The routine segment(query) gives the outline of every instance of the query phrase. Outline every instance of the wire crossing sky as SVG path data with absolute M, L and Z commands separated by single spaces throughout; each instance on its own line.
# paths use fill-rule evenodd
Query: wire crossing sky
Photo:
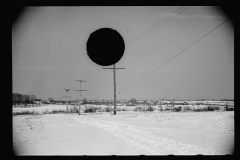
M 45 99 L 51 97 L 57 100 L 64 100 L 63 96 L 66 96 L 65 87 L 72 90 L 68 93 L 72 100 L 79 99 L 79 94 L 72 91 L 79 88 L 79 84 L 76 79 L 86 80 L 82 87 L 88 91 L 83 93 L 82 97 L 89 99 L 113 99 L 113 70 L 102 70 L 103 66 L 100 66 L 91 61 L 87 55 L 86 46 L 87 39 L 92 32 L 100 28 L 112 28 L 118 31 L 122 36 L 125 42 L 125 51 L 123 57 L 115 66 L 126 70 L 116 72 L 117 92 L 117 99 L 127 99 L 135 98 L 139 100 L 182 99 L 234 99 L 234 30 L 230 21 L 224 21 L 228 18 L 216 7 L 186 6 L 132 7 L 28 7 L 12 28 L 12 65 L 13 93 L 34 94 L 38 97 Z M 177 58 L 171 58 L 177 56 Z
M 172 17 L 171 16 L 172 15 L 176 12 L 180 10 L 180 9 L 184 7 L 181 7 L 181 8 L 171 14 L 156 24 L 143 32 L 137 36 L 126 42 L 126 44 L 129 44 L 138 39 L 142 37 L 153 30 L 167 22 L 167 21 L 171 19 L 188 8 L 190 7 L 188 7 L 186 8 L 177 14 Z M 166 19 L 169 18 L 170 16 L 171 18 L 166 21 L 160 25 L 157 25 Z
M 196 43 L 207 35 L 220 26 L 228 20 L 225 20 L 225 21 L 212 30 L 202 37 L 196 41 L 186 48 L 171 58 L 167 61 L 161 65 L 159 66 L 155 69 L 140 79 L 134 83 L 132 84 L 128 87 L 118 93 L 119 94 L 130 88 L 131 86 L 135 85 L 135 84 L 151 74 L 158 69 L 170 61 L 174 58 L 181 54 L 182 53 L 190 47 Z

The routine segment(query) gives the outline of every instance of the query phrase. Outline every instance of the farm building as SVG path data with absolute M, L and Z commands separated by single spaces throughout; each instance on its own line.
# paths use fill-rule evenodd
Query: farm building
M 34 99 L 34 104 L 35 102 L 36 106 L 41 106 L 41 100 L 39 99 Z

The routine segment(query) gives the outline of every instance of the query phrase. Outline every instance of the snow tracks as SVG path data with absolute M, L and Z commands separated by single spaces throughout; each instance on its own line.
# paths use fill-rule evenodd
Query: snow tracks
M 206 155 L 213 155 L 215 151 L 212 151 L 206 150 L 197 146 L 185 144 L 163 137 L 159 137 L 152 134 L 148 132 L 140 130 L 136 126 L 110 121 L 97 120 L 93 118 L 87 117 L 82 117 L 80 118 L 74 117 L 74 119 L 82 123 L 98 127 L 105 130 L 110 132 L 128 144 L 134 146 L 143 152 L 143 154 L 162 155 L 167 155 L 171 154 L 176 155 L 195 155 L 199 154 Z

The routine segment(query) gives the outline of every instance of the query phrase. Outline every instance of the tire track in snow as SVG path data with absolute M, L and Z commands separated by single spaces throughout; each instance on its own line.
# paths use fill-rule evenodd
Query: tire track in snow
M 149 154 L 160 155 L 164 154 L 164 155 L 168 154 L 183 155 L 194 155 L 198 154 L 209 155 L 213 155 L 215 151 L 211 151 L 192 145 L 184 144 L 180 142 L 176 142 L 173 140 L 167 138 L 161 137 L 156 136 L 146 131 L 143 131 L 137 128 L 132 125 L 125 124 L 117 122 L 109 121 L 98 120 L 88 117 L 81 118 L 77 118 L 75 117 L 74 119 L 82 123 L 83 123 L 101 128 L 110 132 L 128 144 L 129 144 L 136 147 L 144 152 L 144 153 Z

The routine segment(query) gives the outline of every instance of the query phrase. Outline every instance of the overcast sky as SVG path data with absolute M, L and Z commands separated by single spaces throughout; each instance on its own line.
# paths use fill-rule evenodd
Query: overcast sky
M 135 98 L 138 100 L 183 99 L 221 99 L 225 98 L 234 99 L 234 31 L 230 21 L 223 23 L 227 18 L 218 8 L 212 7 L 185 7 L 177 6 L 159 7 L 155 7 L 32 7 L 28 8 L 12 28 L 12 63 L 13 93 L 34 94 L 38 97 L 46 99 L 50 96 L 56 100 L 61 100 L 66 94 L 65 89 L 71 89 L 69 96 L 73 99 L 79 98 L 79 92 L 73 90 L 79 90 L 80 84 L 77 80 L 86 80 L 81 85 L 81 89 L 88 90 L 82 93 L 82 98 L 93 99 L 113 99 L 114 88 L 113 85 L 113 70 L 102 69 L 103 67 L 96 64 L 88 57 L 86 49 L 86 43 L 88 38 L 91 33 L 100 28 L 112 28 L 118 31 L 122 36 L 125 42 L 125 51 L 121 60 L 116 63 L 116 67 L 123 67 L 126 69 L 116 70 L 117 95 L 117 99 L 126 99 Z

